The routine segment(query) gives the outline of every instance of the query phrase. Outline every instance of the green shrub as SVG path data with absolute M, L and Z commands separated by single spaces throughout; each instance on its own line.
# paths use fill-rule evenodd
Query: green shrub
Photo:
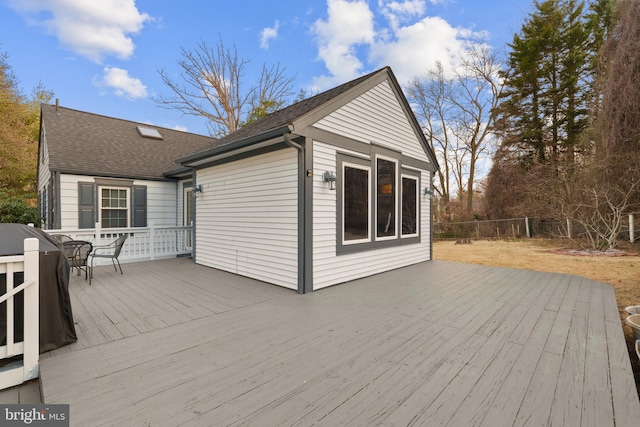
M 32 223 L 36 226 L 40 225 L 39 217 L 37 208 L 28 207 L 23 199 L 8 196 L 5 192 L 0 191 L 0 223 L 18 223 L 25 224 Z

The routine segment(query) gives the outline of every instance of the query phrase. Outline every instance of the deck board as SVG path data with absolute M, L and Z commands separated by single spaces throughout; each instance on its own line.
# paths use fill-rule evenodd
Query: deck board
M 377 275 L 305 295 L 194 264 L 185 258 L 124 265 L 124 276 L 106 268 L 96 269 L 92 286 L 75 275 L 70 287 L 80 341 L 46 354 L 40 367 L 44 402 L 71 404 L 71 425 L 450 425 L 606 425 L 627 426 L 639 418 L 640 409 L 614 295 L 610 286 L 574 276 L 433 261 Z

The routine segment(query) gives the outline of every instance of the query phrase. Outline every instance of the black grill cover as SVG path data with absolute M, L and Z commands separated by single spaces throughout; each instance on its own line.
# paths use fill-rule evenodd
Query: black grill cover
M 41 230 L 21 224 L 10 224 L 2 223 L 0 227 L 0 256 L 15 255 L 21 255 L 24 251 L 24 238 L 38 238 L 40 255 L 39 272 L 40 287 L 39 291 L 40 313 L 40 352 L 46 352 L 77 341 L 69 293 L 69 280 L 70 268 L 62 248 L 58 245 L 57 241 Z M 14 297 L 14 335 L 16 343 L 23 340 L 23 316 L 24 308 L 22 292 Z M 0 305 L 0 345 L 6 345 L 6 301 Z M 0 296 L 6 292 L 6 274 L 0 274 Z M 23 282 L 23 273 L 14 273 L 14 287 Z

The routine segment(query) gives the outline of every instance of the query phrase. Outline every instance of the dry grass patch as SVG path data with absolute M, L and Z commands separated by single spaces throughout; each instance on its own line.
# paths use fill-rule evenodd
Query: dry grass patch
M 534 239 L 532 240 L 497 241 L 474 241 L 470 244 L 456 244 L 452 241 L 434 242 L 433 249 L 434 259 L 457 262 L 560 273 L 574 274 L 612 285 L 615 290 L 616 298 L 622 321 L 639 392 L 640 394 L 640 364 L 634 350 L 631 329 L 623 323 L 627 315 L 624 311 L 625 306 L 640 305 L 640 257 L 638 253 L 640 248 L 629 245 L 620 248 L 633 256 L 580 256 L 555 253 L 554 250 L 563 249 L 568 245 L 568 241 Z

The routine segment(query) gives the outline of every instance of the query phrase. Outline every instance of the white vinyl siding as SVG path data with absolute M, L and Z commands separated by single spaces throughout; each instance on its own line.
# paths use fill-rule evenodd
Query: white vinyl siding
M 385 81 L 313 124 L 314 127 L 366 143 L 374 143 L 400 152 L 404 155 L 423 161 L 430 162 L 408 119 L 388 81 Z
M 51 175 L 49 168 L 49 157 L 47 144 L 46 140 L 43 135 L 42 143 L 40 147 L 38 163 L 38 179 L 37 188 L 38 192 L 42 191 L 49 183 Z M 43 130 L 43 134 L 44 136 L 44 128 Z
M 313 276 L 314 290 L 397 268 L 413 264 L 431 259 L 430 248 L 430 201 L 428 196 L 423 196 L 423 191 L 419 188 L 421 210 L 420 215 L 420 231 L 422 235 L 421 243 L 412 244 L 380 249 L 376 249 L 340 255 L 336 255 L 336 226 L 337 192 L 329 190 L 327 184 L 321 180 L 323 171 L 336 171 L 336 148 L 315 140 L 313 146 L 314 160 L 314 175 L 313 244 Z M 422 170 L 420 181 L 422 186 L 428 186 L 430 182 L 430 172 Z
M 49 154 L 45 134 L 44 127 L 43 125 L 41 137 L 41 144 L 39 148 L 38 168 L 37 187 L 39 207 L 38 205 L 39 213 L 42 217 L 42 222 L 41 226 L 45 229 L 51 229 L 54 225 L 49 223 L 53 220 L 49 216 L 52 201 L 50 198 L 52 193 L 50 180 L 52 175 L 49 169 Z
M 196 263 L 297 290 L 298 194 L 297 150 L 288 148 L 212 167 L 197 171 L 197 183 L 202 186 L 202 192 L 196 200 L 197 231 L 196 238 Z
M 177 225 L 176 207 L 176 182 L 169 182 L 138 180 L 134 180 L 133 185 L 147 186 L 147 224 L 152 222 L 157 226 L 173 226 Z M 60 201 L 61 229 L 73 229 L 78 228 L 78 183 L 83 182 L 92 183 L 96 177 L 88 176 L 61 174 L 60 179 Z

